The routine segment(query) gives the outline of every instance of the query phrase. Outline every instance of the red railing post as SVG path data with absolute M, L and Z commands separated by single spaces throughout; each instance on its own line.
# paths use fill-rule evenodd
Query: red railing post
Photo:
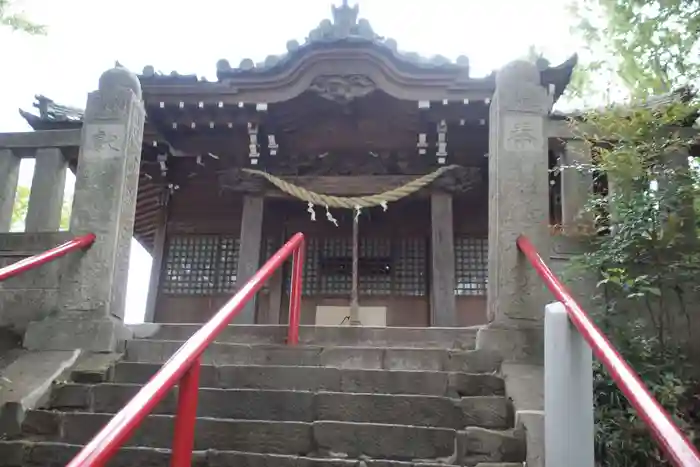
M 673 465 L 680 467 L 700 467 L 700 454 L 695 447 L 684 435 L 669 415 L 652 395 L 637 374 L 628 364 L 584 310 L 576 302 L 568 289 L 555 275 L 526 236 L 520 235 L 517 240 L 517 246 L 526 257 L 555 298 L 565 306 L 569 319 L 590 347 L 595 356 L 603 363 L 613 380 L 636 411 Z
M 172 449 L 171 467 L 190 467 L 194 442 L 194 437 L 198 399 L 199 381 L 201 365 L 201 357 L 194 361 L 194 362 L 183 376 L 179 382 L 178 397 L 178 404 L 175 425 L 174 437 Z
M 299 328 L 301 308 L 302 283 L 305 242 L 303 240 L 293 253 L 293 259 L 290 289 L 289 320 L 288 336 L 287 341 L 288 345 L 297 345 L 299 337 Z

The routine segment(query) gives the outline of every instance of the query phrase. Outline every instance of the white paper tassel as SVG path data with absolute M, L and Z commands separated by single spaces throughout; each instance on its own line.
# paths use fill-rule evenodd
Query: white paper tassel
M 326 206 L 326 214 L 327 220 L 331 222 L 337 227 L 338 227 L 338 223 L 331 213 L 328 206 Z
M 313 203 L 309 202 L 308 201 L 307 207 L 307 211 L 310 215 L 311 219 L 311 221 L 315 221 L 316 220 L 316 216 Z

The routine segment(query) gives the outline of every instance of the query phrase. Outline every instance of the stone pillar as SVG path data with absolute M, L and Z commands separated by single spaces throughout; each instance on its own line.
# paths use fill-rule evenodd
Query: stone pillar
M 563 154 L 561 178 L 562 186 L 562 218 L 563 230 L 565 234 L 575 234 L 588 231 L 593 227 L 593 218 L 583 212 L 592 192 L 593 180 L 592 173 L 585 169 L 591 166 L 592 160 L 590 144 L 583 140 L 568 140 L 566 144 L 566 148 Z
M 455 278 L 454 242 L 453 222 L 452 195 L 445 193 L 436 192 L 431 194 L 431 228 L 432 232 L 431 259 L 430 324 L 434 327 L 456 327 Z
M 25 347 L 34 350 L 65 350 L 79 348 L 89 351 L 115 351 L 129 334 L 123 323 L 130 247 L 133 232 L 145 113 L 141 97 L 141 88 L 137 77 L 122 67 L 114 67 L 100 77 L 98 90 L 89 94 L 83 124 L 70 231 L 74 234 L 96 233 L 97 240 L 85 253 L 70 256 L 64 264 L 57 307 L 52 316 L 42 321 L 30 324 L 25 336 Z
M 15 155 L 11 149 L 0 149 L 0 233 L 10 231 L 12 220 L 12 216 L 17 188 L 19 173 L 21 159 Z
M 25 223 L 25 232 L 37 232 L 58 231 L 60 226 L 65 186 L 67 162 L 59 148 L 41 148 L 36 151 L 35 162 L 35 167 Z
M 238 288 L 242 287 L 257 271 L 260 266 L 261 242 L 264 201 L 264 197 L 245 195 L 243 203 L 243 209 L 241 227 L 239 257 L 237 272 L 237 284 Z M 254 298 L 247 302 L 244 308 L 233 321 L 234 324 L 255 324 L 256 299 Z
M 548 143 L 545 132 L 547 116 L 553 100 L 541 85 L 539 72 L 534 65 L 523 61 L 516 61 L 507 65 L 497 73 L 495 93 L 490 106 L 489 173 L 488 319 L 491 326 L 513 328 L 532 325 L 542 325 L 544 305 L 549 301 L 542 282 L 515 244 L 520 233 L 526 235 L 545 259 L 550 251 L 548 225 L 549 220 Z

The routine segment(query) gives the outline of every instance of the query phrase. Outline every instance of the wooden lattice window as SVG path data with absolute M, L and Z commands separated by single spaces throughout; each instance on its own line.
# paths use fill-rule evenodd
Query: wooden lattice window
M 162 290 L 165 294 L 184 295 L 205 295 L 227 293 L 233 292 L 236 284 L 237 268 L 239 252 L 239 239 L 233 237 L 210 235 L 174 236 L 169 239 L 164 271 Z
M 426 240 L 411 238 L 392 241 L 388 238 L 361 238 L 358 246 L 359 254 L 358 264 L 359 282 L 359 294 L 364 295 L 386 295 L 423 296 L 427 294 L 426 273 Z M 307 239 L 306 257 L 304 265 L 304 277 L 303 294 L 308 295 L 336 295 L 349 296 L 352 285 L 352 239 L 347 237 Z
M 302 290 L 302 295 L 317 295 L 319 292 L 319 263 L 318 265 L 319 250 L 318 246 L 320 242 L 317 238 L 307 237 L 304 261 L 303 281 Z M 287 275 L 286 280 L 289 281 L 289 275 Z M 285 288 L 288 291 L 288 282 Z
M 402 296 L 427 296 L 427 239 L 423 238 L 406 238 L 395 241 L 394 248 L 394 294 Z
M 464 296 L 485 295 L 487 282 L 488 268 L 487 258 L 488 254 L 488 243 L 486 238 L 481 238 L 462 236 L 456 236 L 454 245 L 455 253 L 455 281 L 456 285 L 455 290 L 455 294 Z

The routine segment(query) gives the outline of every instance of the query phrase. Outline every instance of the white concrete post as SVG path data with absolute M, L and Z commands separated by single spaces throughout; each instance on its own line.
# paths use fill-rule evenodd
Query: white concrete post
M 563 303 L 556 302 L 545 306 L 545 454 L 546 464 L 551 466 L 582 467 L 594 467 L 594 419 L 592 354 L 591 349 L 570 321 Z

